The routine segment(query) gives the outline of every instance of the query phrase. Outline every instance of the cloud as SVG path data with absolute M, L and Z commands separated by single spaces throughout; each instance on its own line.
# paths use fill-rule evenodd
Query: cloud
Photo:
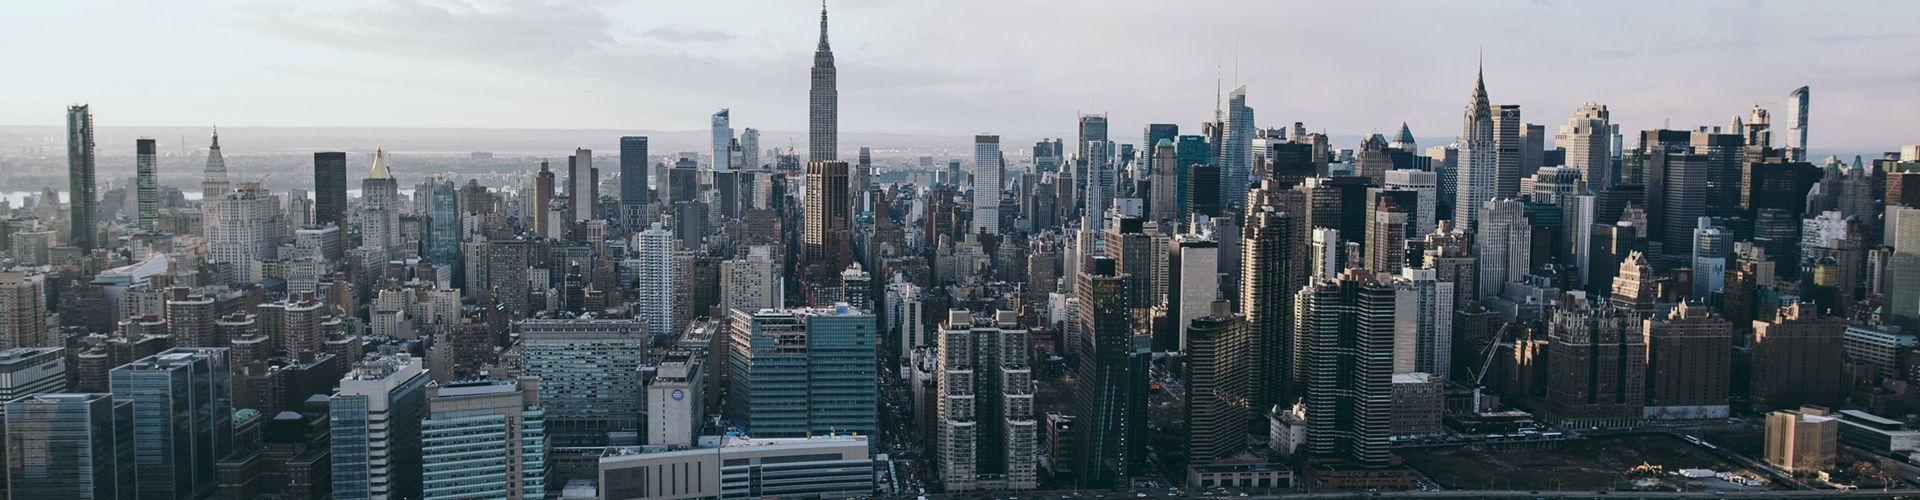
M 641 37 L 667 43 L 686 43 L 690 42 L 713 43 L 720 43 L 732 41 L 737 38 L 733 35 L 722 31 L 681 25 L 676 24 L 651 28 L 641 33 Z

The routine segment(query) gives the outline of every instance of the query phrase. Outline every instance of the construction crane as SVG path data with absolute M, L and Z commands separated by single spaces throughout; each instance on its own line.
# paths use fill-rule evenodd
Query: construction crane
M 1497 347 L 1505 341 L 1506 334 L 1512 325 L 1511 321 L 1503 324 L 1496 334 L 1487 344 L 1482 354 L 1483 362 L 1477 373 L 1469 368 L 1469 377 L 1473 379 L 1474 387 L 1484 387 L 1484 378 L 1490 370 Z

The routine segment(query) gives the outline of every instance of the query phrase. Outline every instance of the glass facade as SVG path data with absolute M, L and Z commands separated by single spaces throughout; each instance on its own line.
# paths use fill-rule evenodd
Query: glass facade
M 421 489 L 421 423 L 426 417 L 426 389 L 430 380 L 419 359 L 404 355 L 373 356 L 356 366 L 341 380 L 336 393 L 329 400 L 333 499 L 419 498 Z
M 215 463 L 231 449 L 232 427 L 231 373 L 226 348 L 175 348 L 113 369 L 110 373 L 110 386 L 115 399 L 133 403 L 135 464 L 139 496 L 155 498 L 196 497 L 210 495 L 215 487 Z
M 877 370 L 874 316 L 850 307 L 838 306 L 833 308 L 799 309 L 781 311 L 765 310 L 750 315 L 737 310 L 729 360 L 728 414 L 754 436 L 766 438 L 820 436 L 831 434 L 871 434 L 876 430 Z
M 135 499 L 134 403 L 117 401 L 110 394 L 44 394 L 20 398 L 6 404 L 6 448 L 11 459 L 7 462 L 6 478 L 11 498 L 112 499 Z
M 546 412 L 546 422 L 555 446 L 608 446 L 610 433 L 632 433 L 637 440 L 644 399 L 644 387 L 640 372 L 647 355 L 648 330 L 645 323 L 631 320 L 561 319 L 557 320 L 527 320 L 516 324 L 521 340 L 525 375 L 539 378 L 539 399 Z
M 501 413 L 483 411 L 457 416 L 452 415 L 430 419 L 423 423 L 423 499 L 462 499 L 507 498 L 513 495 L 512 475 L 520 477 L 519 498 L 542 498 L 545 494 L 545 468 L 546 440 L 544 429 L 544 412 L 538 410 L 522 411 L 517 419 Z

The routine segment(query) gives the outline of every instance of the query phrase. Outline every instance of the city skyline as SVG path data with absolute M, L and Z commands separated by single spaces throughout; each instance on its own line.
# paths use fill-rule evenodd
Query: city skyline
M 1659 19 L 1630 15 L 1648 3 L 1503 6 L 1384 2 L 1355 8 L 1207 3 L 1184 9 L 1106 8 L 1060 4 L 1001 8 L 973 3 L 916 7 L 850 0 L 831 4 L 841 51 L 842 132 L 884 131 L 950 134 L 1061 135 L 1069 112 L 1106 112 L 1118 124 L 1206 121 L 1225 91 L 1242 84 L 1266 124 L 1304 122 L 1335 135 L 1390 132 L 1404 120 L 1419 137 L 1451 135 L 1476 50 L 1485 47 L 1489 93 L 1496 104 L 1521 104 L 1532 122 L 1551 123 L 1589 101 L 1607 104 L 1623 130 L 1722 124 L 1757 103 L 1785 117 L 1789 92 L 1805 84 L 1815 89 L 1811 148 L 1865 148 L 1898 145 L 1920 111 L 1920 97 L 1897 91 L 1920 75 L 1879 63 L 1920 54 L 1893 20 L 1912 17 L 1912 6 L 1838 2 L 1813 5 L 1707 2 L 1673 6 Z M 806 51 L 818 36 L 814 3 L 778 2 L 747 10 L 698 5 L 651 6 L 614 2 L 568 5 L 509 1 L 457 7 L 410 1 L 326 7 L 203 3 L 175 7 L 168 25 L 139 23 L 152 8 L 82 10 L 58 5 L 34 6 L 0 25 L 0 52 L 23 67 L 56 67 L 140 40 L 150 55 L 116 64 L 21 72 L 16 91 L 0 97 L 0 124 L 51 125 L 49 109 L 76 101 L 97 105 L 103 124 L 153 125 L 697 130 L 714 109 L 733 108 L 736 123 L 772 132 L 805 130 L 804 79 Z M 44 49 L 19 43 L 76 23 L 114 32 Z M 1127 26 L 1167 23 L 1176 37 L 1139 37 Z M 135 88 L 115 85 L 128 70 L 149 77 Z M 1487 30 L 1463 34 L 1460 25 L 1488 18 Z M 1784 34 L 1750 28 L 1786 24 L 1803 28 Z M 1120 73 L 1126 78 L 1075 78 Z

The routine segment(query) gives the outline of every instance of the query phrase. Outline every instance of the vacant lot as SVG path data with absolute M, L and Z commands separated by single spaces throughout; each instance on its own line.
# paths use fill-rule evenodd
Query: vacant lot
M 1561 448 L 1552 450 L 1494 449 L 1478 446 L 1400 450 L 1400 454 L 1408 464 L 1447 488 L 1462 489 L 1569 490 L 1634 489 L 1631 478 L 1626 475 L 1626 470 L 1643 463 L 1661 466 L 1669 473 L 1684 468 L 1705 468 L 1720 471 L 1736 470 L 1735 466 L 1681 440 L 1661 435 L 1619 436 L 1571 441 Z

